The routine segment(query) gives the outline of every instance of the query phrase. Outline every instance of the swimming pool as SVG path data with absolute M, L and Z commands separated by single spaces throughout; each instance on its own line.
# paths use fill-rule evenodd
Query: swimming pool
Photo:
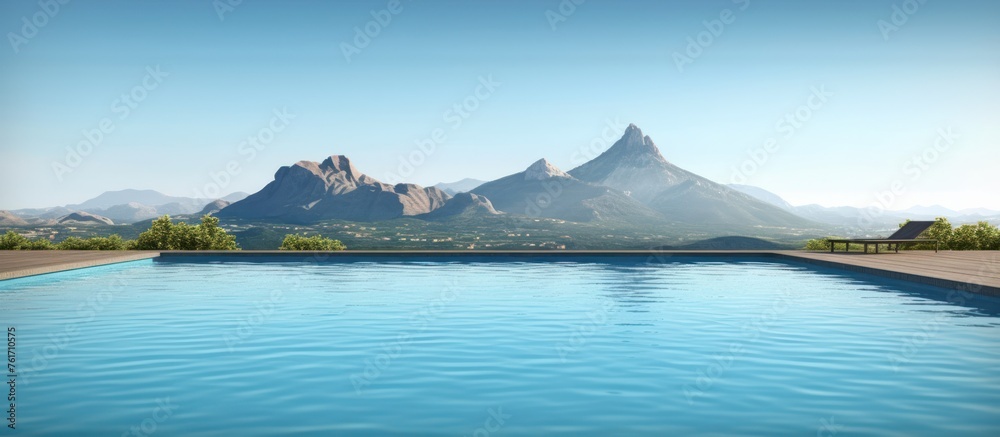
M 864 435 L 999 435 L 1000 423 L 1000 303 L 994 298 L 765 258 L 733 257 L 649 259 L 645 257 L 467 258 L 425 256 L 407 259 L 351 257 L 323 260 L 276 258 L 171 258 L 147 260 L 0 282 L 0 321 L 16 329 L 17 379 L 17 429 L 23 434 L 206 435 L 328 434 L 515 435 L 699 434 Z

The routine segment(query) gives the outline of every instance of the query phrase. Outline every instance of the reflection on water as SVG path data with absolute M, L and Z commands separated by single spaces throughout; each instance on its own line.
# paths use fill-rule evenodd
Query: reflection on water
M 530 257 L 422 258 L 407 262 L 362 257 L 314 262 L 273 258 L 205 263 L 199 258 L 138 262 L 0 282 L 0 318 L 18 329 L 19 374 L 18 425 L 29 434 L 122 433 L 150 418 L 162 401 L 177 407 L 155 427 L 161 435 L 272 434 L 472 434 L 492 415 L 505 419 L 497 435 L 578 434 L 774 434 L 828 434 L 995 435 L 1000 427 L 1000 343 L 997 299 L 980 296 L 957 299 L 947 290 L 763 258 L 568 257 L 541 262 Z

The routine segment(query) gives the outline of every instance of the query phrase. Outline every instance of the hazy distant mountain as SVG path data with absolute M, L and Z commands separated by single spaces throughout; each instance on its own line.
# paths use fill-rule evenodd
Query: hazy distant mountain
M 583 181 L 612 188 L 644 204 L 663 215 L 666 219 L 677 222 L 718 226 L 734 226 L 813 227 L 817 224 L 780 208 L 687 171 L 667 161 L 650 138 L 644 135 L 633 123 L 626 130 L 623 137 L 598 157 L 570 171 L 570 175 Z
M 749 195 L 757 199 L 779 207 L 787 211 L 794 211 L 795 207 L 776 194 L 759 187 L 747 185 L 733 184 L 726 185 L 731 188 Z
M 58 219 L 58 223 L 63 224 L 100 224 L 113 225 L 114 223 L 111 219 L 101 216 L 80 211 L 74 212 Z
M 73 212 L 74 211 L 64 207 L 50 207 L 48 208 L 29 208 L 10 211 L 10 212 L 19 217 L 24 218 L 34 218 L 46 220 L 50 220 L 59 218 Z
M 91 213 L 106 217 L 111 219 L 117 223 L 132 223 L 156 217 L 160 214 L 157 207 L 150 206 L 135 202 L 130 202 L 125 204 L 115 205 L 105 209 L 97 208 L 88 208 L 85 212 Z
M 923 217 L 957 217 L 965 214 L 939 205 L 925 206 L 921 206 L 914 206 L 901 211 L 900 212 Z
M 813 221 L 843 228 L 856 233 L 859 229 L 894 229 L 896 225 L 908 219 L 915 220 L 921 219 L 928 220 L 946 216 L 953 224 L 971 223 L 981 220 L 1000 221 L 1000 212 L 983 208 L 969 209 L 957 211 L 938 205 L 913 207 L 903 210 L 885 210 L 860 208 L 849 206 L 828 207 L 816 204 L 793 206 L 776 194 L 758 187 L 746 185 L 730 185 L 730 187 L 777 206 L 781 206 L 800 216 Z
M 486 182 L 476 179 L 470 178 L 466 178 L 459 181 L 448 183 L 439 183 L 433 186 L 440 189 L 446 193 L 453 196 L 458 193 L 464 192 L 468 192 Z
M 540 159 L 525 170 L 476 187 L 472 192 L 487 197 L 499 211 L 515 214 L 561 219 L 578 222 L 587 222 L 597 220 L 627 220 L 631 221 L 659 219 L 658 214 L 647 207 L 616 190 L 583 182 L 560 170 L 544 159 Z
M 79 204 L 65 206 L 68 208 L 74 210 L 104 209 L 119 205 L 126 205 L 132 203 L 140 204 L 150 206 L 158 206 L 172 203 L 187 204 L 198 204 L 198 209 L 211 200 L 169 196 L 153 190 L 144 190 L 127 189 L 116 191 L 108 191 L 96 197 Z
M 497 215 L 501 213 L 495 209 L 490 200 L 482 196 L 466 192 L 461 192 L 446 201 L 443 206 L 428 213 L 416 217 L 427 220 L 445 220 L 460 217 L 485 216 Z
M 345 156 L 335 154 L 320 163 L 305 161 L 279 168 L 272 181 L 260 191 L 232 204 L 215 214 L 219 217 L 271 220 L 289 222 L 311 222 L 327 219 L 338 219 L 362 221 L 382 220 L 428 213 L 444 205 L 449 196 L 440 189 L 433 187 L 426 188 L 413 184 L 386 184 L 359 172 Z
M 983 208 L 969 208 L 958 211 L 961 213 L 968 216 L 976 216 L 993 217 L 1000 216 L 1000 211 Z
M 169 196 L 153 190 L 138 190 L 128 189 L 107 192 L 79 204 L 72 204 L 65 207 L 33 208 L 10 211 L 15 215 L 24 219 L 48 220 L 61 218 L 71 213 L 80 211 L 111 219 L 116 223 L 134 223 L 165 215 L 177 216 L 195 214 L 214 201 L 207 199 Z M 245 198 L 247 193 L 236 192 L 219 199 L 231 202 Z

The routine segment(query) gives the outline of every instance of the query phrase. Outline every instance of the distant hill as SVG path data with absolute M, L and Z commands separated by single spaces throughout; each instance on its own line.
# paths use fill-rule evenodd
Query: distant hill
M 502 213 L 497 211 L 489 200 L 485 197 L 470 193 L 464 192 L 457 194 L 446 202 L 443 206 L 428 213 L 417 216 L 417 218 L 428 220 L 448 220 L 458 217 L 485 216 L 498 215 Z
M 0 226 L 21 226 L 29 224 L 25 220 L 12 213 L 8 211 L 0 210 Z
M 757 238 L 738 236 L 724 236 L 699 241 L 678 247 L 678 249 L 687 250 L 775 250 L 790 249 L 787 246 Z
M 73 212 L 74 211 L 64 207 L 51 207 L 47 208 L 32 208 L 9 211 L 15 215 L 22 218 L 32 218 L 46 220 L 57 219 Z
M 221 199 L 212 202 L 206 205 L 197 215 L 202 216 L 208 214 L 212 214 L 216 213 L 231 204 L 231 202 Z
M 486 182 L 477 179 L 469 178 L 465 178 L 459 181 L 448 183 L 440 183 L 433 185 L 448 194 L 453 196 L 458 193 L 464 192 L 468 192 Z
M 79 212 L 74 212 L 58 219 L 58 223 L 63 224 L 99 224 L 112 225 L 115 223 L 110 219 L 106 217 L 91 214 L 86 212 L 78 211 Z
M 788 211 L 794 211 L 795 207 L 776 194 L 759 187 L 747 185 L 733 184 L 729 184 L 728 187 L 744 193 L 763 201 Z

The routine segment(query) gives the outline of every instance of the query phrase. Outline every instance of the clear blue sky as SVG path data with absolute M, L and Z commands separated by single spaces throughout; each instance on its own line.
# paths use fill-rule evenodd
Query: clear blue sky
M 402 7 L 370 42 L 347 60 L 343 50 L 389 1 L 245 1 L 220 15 L 212 1 L 119 1 L 73 0 L 51 15 L 34 0 L 0 2 L 0 27 L 7 43 L 0 51 L 0 210 L 76 203 L 111 189 L 146 188 L 188 197 L 234 160 L 241 168 L 221 191 L 256 191 L 269 182 L 278 166 L 340 154 L 348 155 L 360 170 L 382 180 L 398 172 L 400 159 L 420 149 L 414 144 L 439 128 L 446 138 L 404 179 L 425 185 L 469 177 L 492 179 L 522 170 L 542 156 L 568 171 L 611 120 L 636 124 L 652 137 L 668 160 L 716 181 L 728 183 L 753 150 L 775 137 L 777 147 L 744 181 L 774 191 L 794 203 L 869 205 L 896 182 L 904 191 L 889 202 L 891 210 L 918 204 L 1000 208 L 995 172 L 1000 159 L 1000 2 L 928 0 L 885 36 L 880 20 L 892 25 L 895 0 L 819 1 L 628 1 L 588 0 L 563 16 L 559 1 L 402 1 Z M 275 110 L 285 109 L 296 117 L 253 157 L 240 153 L 240 143 L 270 125 Z M 76 167 L 58 177 L 52 163 L 66 164 L 66 148 L 75 148 L 106 119 L 113 128 Z M 675 58 L 727 8 L 733 13 L 698 55 L 679 69 Z M 950 128 L 959 135 L 946 151 L 931 154 L 938 130 Z M 833 94 L 808 114 L 799 108 L 808 103 L 814 86 Z M 452 108 L 477 92 L 481 95 L 466 102 L 477 107 L 458 126 Z M 793 133 L 776 122 L 797 110 L 808 117 Z M 146 95 L 125 113 L 121 94 Z M 168 75 L 158 82 L 145 76 L 157 66 Z M 500 84 L 490 93 L 479 84 L 490 77 Z M 934 162 L 915 164 L 911 159 L 924 153 Z M 32 18 L 45 25 L 24 29 Z

